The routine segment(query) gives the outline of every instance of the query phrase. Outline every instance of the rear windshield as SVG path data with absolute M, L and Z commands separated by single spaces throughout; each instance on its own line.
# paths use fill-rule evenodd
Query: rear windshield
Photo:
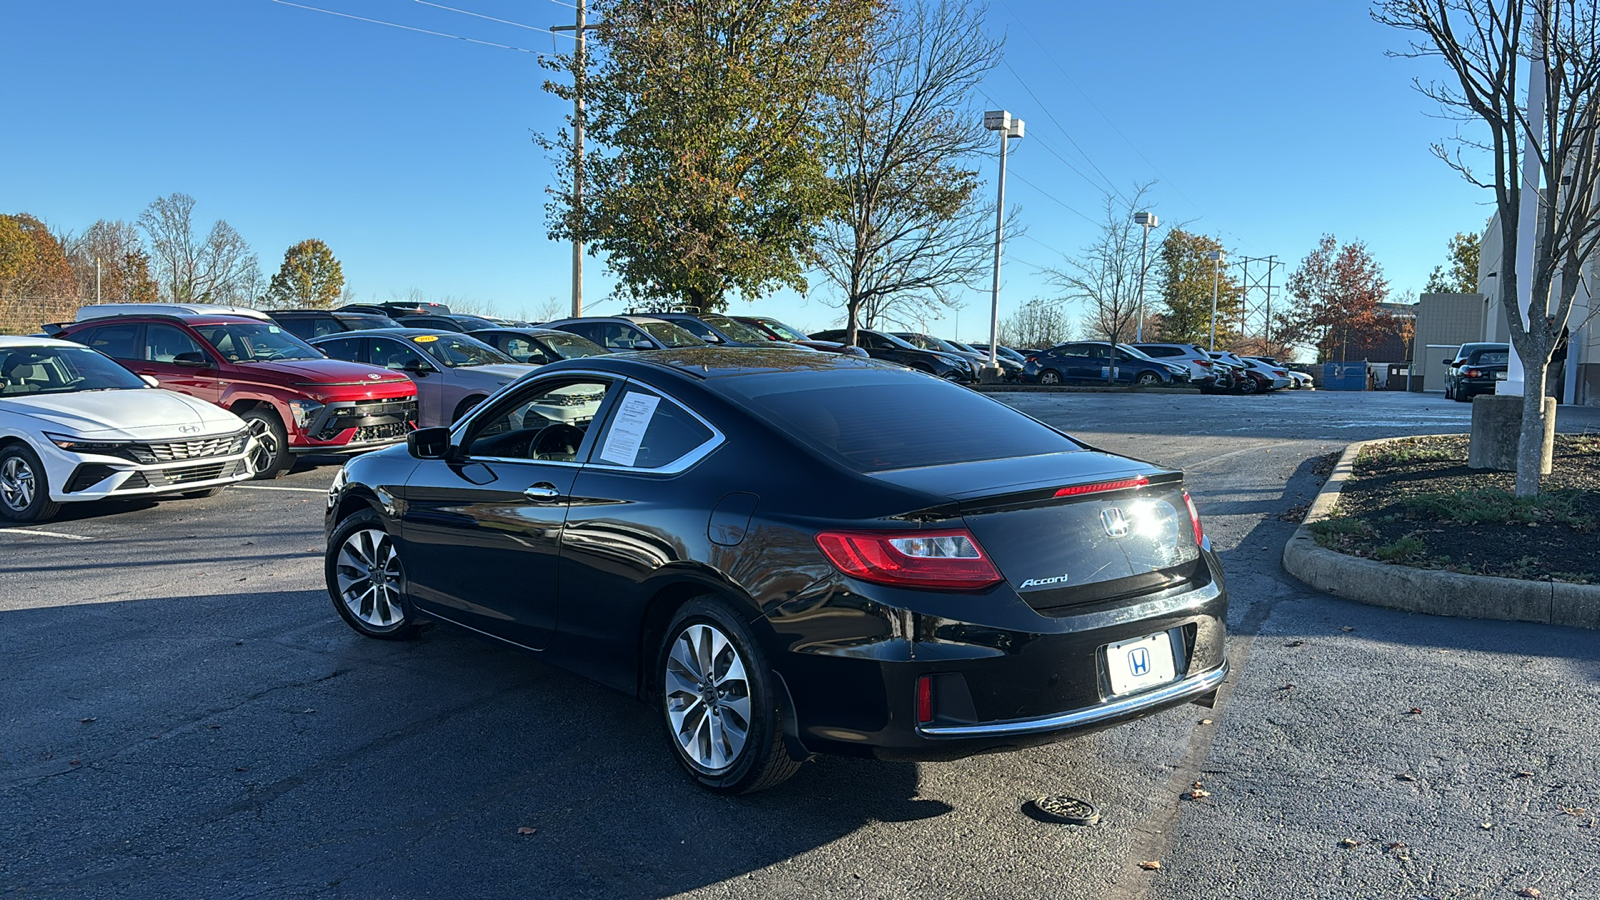
M 872 373 L 872 377 L 843 377 L 836 371 L 728 378 L 720 386 L 743 398 L 752 410 L 800 442 L 862 473 L 1082 450 L 1078 443 L 1009 407 L 967 389 L 930 377 L 897 373 Z
M 1509 350 L 1483 350 L 1476 353 L 1472 360 L 1472 364 L 1485 366 L 1502 365 L 1508 365 Z
M 674 324 L 663 321 L 646 321 L 634 324 L 668 347 L 698 347 L 705 346 L 705 342 L 686 330 Z

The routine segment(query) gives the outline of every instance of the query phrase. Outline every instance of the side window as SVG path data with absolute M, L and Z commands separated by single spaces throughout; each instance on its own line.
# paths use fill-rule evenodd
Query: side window
M 365 356 L 362 344 L 364 339 L 356 337 L 319 342 L 315 347 L 329 357 L 335 359 L 357 362 L 365 362 Z
M 708 342 L 716 342 L 720 340 L 708 325 L 698 320 L 688 318 L 680 320 L 674 320 L 673 323 L 690 332 L 699 338 Z
M 138 359 L 141 355 L 138 350 L 137 336 L 140 326 L 136 324 L 117 324 L 104 326 L 89 330 L 78 341 L 86 345 L 116 359 Z
M 876 335 L 865 334 L 858 331 L 858 342 L 861 347 L 865 349 L 884 349 L 884 342 L 879 339 Z
M 654 393 L 630 387 L 620 400 L 597 446 L 595 463 L 643 469 L 658 469 L 668 466 L 713 440 L 715 433 L 678 404 Z
M 528 385 L 495 402 L 474 416 L 463 446 L 469 456 L 570 462 L 581 461 L 587 451 L 585 443 L 595 418 L 611 387 L 611 382 L 603 379 L 580 378 L 568 380 L 551 380 Z
M 153 362 L 172 363 L 181 356 L 186 359 L 196 359 L 209 362 L 209 358 L 205 353 L 200 344 L 182 330 L 174 326 L 161 323 L 150 323 L 145 326 L 145 359 Z
M 1107 347 L 1100 345 L 1089 346 L 1087 355 L 1092 358 L 1101 359 L 1108 359 L 1110 355 Z
M 418 351 L 397 340 L 383 338 L 371 340 L 370 349 L 370 364 L 396 370 L 404 369 L 408 365 L 421 368 L 424 364 L 431 365 Z
M 518 336 L 492 336 L 500 339 L 501 348 L 516 361 L 523 363 L 542 365 L 550 361 L 542 347 L 529 339 Z
M 315 320 L 307 317 L 295 316 L 291 316 L 281 319 L 274 319 L 275 323 L 291 334 L 304 340 L 308 340 L 311 338 L 327 332 L 313 330 Z
M 598 323 L 574 323 L 562 327 L 562 329 L 583 337 L 595 343 L 605 346 L 603 334 Z
M 342 333 L 346 330 L 338 320 L 330 316 L 320 316 L 312 319 L 313 336 L 319 336 Z

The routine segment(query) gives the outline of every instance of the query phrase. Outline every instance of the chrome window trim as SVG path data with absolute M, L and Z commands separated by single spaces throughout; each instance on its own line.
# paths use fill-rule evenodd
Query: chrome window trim
M 666 465 L 653 468 L 647 468 L 609 463 L 476 456 L 466 455 L 463 459 L 474 462 L 525 463 L 588 468 L 635 474 L 674 475 L 683 473 L 710 455 L 726 441 L 726 435 L 705 417 L 670 393 L 633 377 L 591 370 L 572 370 L 558 374 L 547 373 L 553 379 L 574 376 L 587 376 L 603 378 L 622 388 L 635 386 L 665 399 L 685 411 L 711 432 L 711 437 Z M 458 433 L 457 429 L 466 429 L 489 403 L 478 406 L 451 429 L 451 438 L 454 442 L 463 432 Z M 523 377 L 532 380 L 540 374 L 536 370 Z M 509 393 L 516 382 L 504 389 Z M 602 424 L 609 426 L 609 419 Z

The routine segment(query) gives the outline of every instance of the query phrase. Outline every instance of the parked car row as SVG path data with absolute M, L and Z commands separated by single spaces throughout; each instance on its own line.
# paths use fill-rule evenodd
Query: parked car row
M 1022 354 L 1021 382 L 1048 385 L 1113 383 L 1154 387 L 1192 385 L 1207 393 L 1234 393 L 1251 394 L 1313 386 L 1309 376 L 1291 371 L 1270 357 L 1245 356 L 1223 351 L 1208 351 L 1190 343 L 1161 343 L 1113 344 L 1105 341 L 1076 341 Z

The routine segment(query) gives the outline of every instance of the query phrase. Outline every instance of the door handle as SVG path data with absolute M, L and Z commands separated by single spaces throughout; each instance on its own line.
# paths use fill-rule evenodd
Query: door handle
M 526 489 L 523 493 L 528 499 L 536 501 L 544 501 L 553 500 L 561 496 L 559 491 L 550 483 L 538 483 Z

